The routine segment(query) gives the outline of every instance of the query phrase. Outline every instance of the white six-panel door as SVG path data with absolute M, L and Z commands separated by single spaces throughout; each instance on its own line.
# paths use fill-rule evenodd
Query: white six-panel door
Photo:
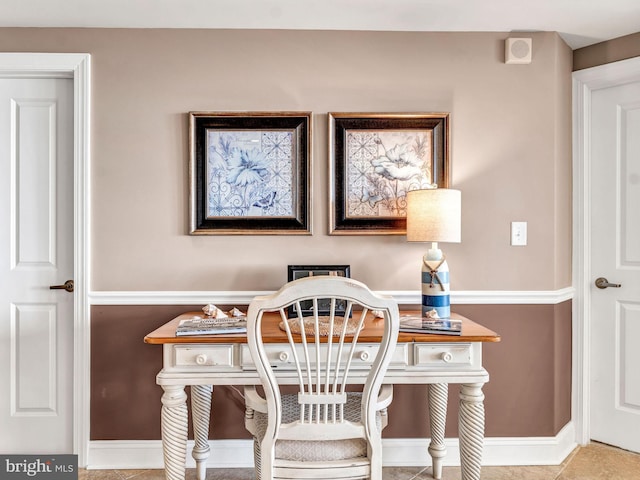
M 24 78 L 0 79 L 0 386 L 0 423 L 3 427 L 0 437 L 0 450 L 4 453 L 71 453 L 73 449 L 73 294 L 62 290 L 50 290 L 49 286 L 62 284 L 73 277 L 73 80 L 69 78 L 28 79 Z
M 591 313 L 591 373 L 590 386 L 591 398 L 590 419 L 592 439 L 640 452 L 640 128 L 640 81 L 593 90 L 591 97 L 591 208 Z M 602 289 L 595 286 L 595 280 L 600 277 L 606 278 L 610 284 L 620 284 Z

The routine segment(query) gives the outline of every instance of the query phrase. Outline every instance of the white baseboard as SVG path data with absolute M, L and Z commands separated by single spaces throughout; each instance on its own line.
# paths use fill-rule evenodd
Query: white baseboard
M 89 445 L 89 462 L 86 469 L 163 469 L 163 456 L 161 440 L 144 440 L 140 441 L 118 440 L 111 441 L 91 441 Z M 240 468 L 253 467 L 253 444 L 251 440 L 210 440 L 211 454 L 207 464 L 208 468 Z M 195 462 L 190 454 L 195 443 L 191 440 L 187 443 L 187 468 L 195 468 Z
M 513 465 L 558 465 L 567 457 L 576 446 L 574 426 L 570 421 L 555 437 L 500 438 L 492 437 L 485 439 L 482 465 L 490 466 Z M 89 458 L 88 469 L 163 469 L 162 447 L 160 440 L 146 441 L 115 441 L 91 441 L 89 447 Z M 428 439 L 383 439 L 383 465 L 388 466 L 431 466 L 431 460 L 427 452 Z M 253 468 L 253 446 L 251 440 L 210 440 L 211 454 L 207 466 L 211 468 Z M 459 447 L 457 438 L 445 439 L 448 452 L 444 460 L 445 467 L 459 465 Z M 187 468 L 195 468 L 195 463 L 189 452 L 187 458 Z M 194 447 L 191 440 L 188 444 L 188 452 Z
M 504 438 L 493 437 L 485 439 L 485 444 L 483 458 L 483 465 L 491 466 L 512 465 L 559 465 L 566 459 L 577 446 L 575 427 L 572 420 L 554 437 Z

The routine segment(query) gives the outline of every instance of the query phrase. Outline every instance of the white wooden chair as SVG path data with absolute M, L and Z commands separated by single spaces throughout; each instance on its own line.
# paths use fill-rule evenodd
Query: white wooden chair
M 375 294 L 360 282 L 342 277 L 316 276 L 292 281 L 272 295 L 256 297 L 249 306 L 247 335 L 249 347 L 263 386 L 264 397 L 253 387 L 245 387 L 246 415 L 245 425 L 254 437 L 256 477 L 260 480 L 283 479 L 382 479 L 382 456 L 381 431 L 387 423 L 386 408 L 392 400 L 392 386 L 381 384 L 396 345 L 399 325 L 398 307 L 393 299 Z M 279 319 L 289 341 L 289 351 L 268 355 L 262 336 L 264 312 L 279 312 Z M 384 333 L 377 350 L 358 350 L 359 332 L 365 322 L 379 321 L 384 323 Z M 296 395 L 281 392 L 272 364 L 289 359 L 292 365 L 288 383 L 297 383 L 299 391 Z M 361 392 L 356 392 L 348 374 L 357 368 L 369 370 L 364 385 L 359 380 Z M 383 318 L 373 318 L 372 309 L 381 312 Z M 306 328 L 306 335 L 298 334 Z

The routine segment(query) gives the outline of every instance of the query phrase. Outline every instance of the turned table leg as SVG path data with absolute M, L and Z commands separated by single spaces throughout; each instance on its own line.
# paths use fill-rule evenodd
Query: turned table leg
M 163 385 L 164 394 L 162 395 L 161 430 L 166 480 L 185 480 L 185 471 L 187 439 L 188 414 L 186 400 L 187 396 L 184 390 L 184 386 Z
M 206 476 L 206 468 L 207 460 L 210 455 L 210 450 L 208 438 L 209 434 L 209 427 L 211 403 L 211 397 L 213 389 L 212 385 L 193 385 L 191 389 L 192 414 L 194 433 L 194 446 L 192 455 L 196 463 L 196 476 L 197 480 L 205 480 Z
M 459 431 L 461 466 L 462 480 L 479 480 L 480 478 L 484 432 L 484 406 L 483 404 L 484 396 L 482 392 L 482 383 L 475 384 L 462 384 L 460 394 Z
M 433 478 L 438 480 L 442 478 L 442 467 L 443 459 L 447 453 L 444 441 L 446 421 L 448 393 L 448 384 L 442 383 L 428 385 L 428 391 L 429 411 L 431 434 L 431 440 L 428 451 L 432 458 L 433 472 Z

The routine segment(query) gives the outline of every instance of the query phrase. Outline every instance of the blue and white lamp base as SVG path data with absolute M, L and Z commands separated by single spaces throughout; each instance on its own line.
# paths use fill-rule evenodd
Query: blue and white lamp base
M 451 315 L 450 310 L 450 288 L 449 271 L 447 263 L 441 252 L 437 259 L 432 258 L 437 256 L 433 254 L 431 249 L 428 254 L 424 256 L 422 271 L 422 313 L 423 317 L 448 319 Z

